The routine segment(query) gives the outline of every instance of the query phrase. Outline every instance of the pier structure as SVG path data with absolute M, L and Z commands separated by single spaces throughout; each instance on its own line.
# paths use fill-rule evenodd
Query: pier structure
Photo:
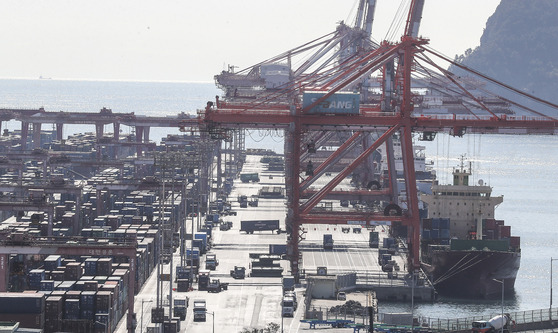
M 95 126 L 95 134 L 99 143 L 103 144 L 120 143 L 120 132 L 121 126 L 129 126 L 135 128 L 136 136 L 134 144 L 137 148 L 137 155 L 141 156 L 146 148 L 154 146 L 149 141 L 150 128 L 155 127 L 159 127 L 176 128 L 179 121 L 183 123 L 197 125 L 197 118 L 183 113 L 172 116 L 158 117 L 137 115 L 133 113 L 113 113 L 111 109 L 103 108 L 98 112 L 88 112 L 48 111 L 43 108 L 37 109 L 0 109 L 0 119 L 3 121 L 15 120 L 21 122 L 21 139 L 20 144 L 22 150 L 27 150 L 29 136 L 31 139 L 31 149 L 37 149 L 41 148 L 41 129 L 44 124 L 51 124 L 55 125 L 56 131 L 56 138 L 59 142 L 63 140 L 63 130 L 65 124 L 89 124 Z M 104 137 L 104 126 L 113 124 L 113 134 L 112 138 Z M 31 129 L 31 136 L 29 134 Z

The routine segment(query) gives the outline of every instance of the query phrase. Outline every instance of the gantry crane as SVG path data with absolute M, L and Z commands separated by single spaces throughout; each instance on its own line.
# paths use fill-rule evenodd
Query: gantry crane
M 446 132 L 461 137 L 465 132 L 480 133 L 557 134 L 558 121 L 545 113 L 558 111 L 558 106 L 531 96 L 454 62 L 428 47 L 428 40 L 417 36 L 425 0 L 412 1 L 407 15 L 405 29 L 400 41 L 375 43 L 369 38 L 375 1 L 361 0 L 355 28 L 340 23 L 336 31 L 237 73 L 224 72 L 216 76 L 217 84 L 225 90 L 224 100 L 211 101 L 200 113 L 201 127 L 210 132 L 234 128 L 269 128 L 285 130 L 286 173 L 288 252 L 293 275 L 298 278 L 300 259 L 299 244 L 304 238 L 303 224 L 359 224 L 367 227 L 383 221 L 408 226 L 409 272 L 419 269 L 420 224 L 414 162 L 413 132 L 421 132 L 424 139 L 432 139 L 436 132 Z M 358 210 L 341 208 L 328 212 L 316 208 L 325 199 L 350 199 L 367 203 L 366 208 Z M 394 166 L 394 139 L 399 141 L 403 164 L 404 198 L 406 208 L 401 206 L 396 181 L 397 173 Z M 490 85 L 508 89 L 521 98 L 537 102 L 543 112 L 508 98 L 504 98 L 490 91 Z M 424 99 L 433 95 L 452 101 L 445 114 L 429 113 L 430 106 Z M 374 166 L 373 154 L 382 148 L 387 159 L 387 173 L 381 174 L 371 170 Z M 472 77 L 460 77 L 443 68 L 432 57 L 454 65 L 468 72 Z M 330 155 L 320 160 L 312 157 L 323 146 L 337 147 Z M 312 51 L 297 68 L 292 68 L 293 58 Z M 413 89 L 414 85 L 429 89 L 428 96 Z M 276 69 L 273 76 L 268 73 L 270 68 Z M 322 181 L 319 187 L 312 186 L 318 180 Z M 335 176 L 327 176 L 331 170 L 335 170 Z

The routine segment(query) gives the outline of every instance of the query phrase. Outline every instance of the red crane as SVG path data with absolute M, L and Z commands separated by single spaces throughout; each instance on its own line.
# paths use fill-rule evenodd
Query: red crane
M 352 28 L 341 23 L 336 31 L 237 73 L 229 71 L 216 76 L 217 83 L 225 92 L 224 100 L 217 99 L 216 103 L 209 102 L 200 115 L 202 127 L 211 132 L 221 131 L 227 128 L 271 128 L 285 130 L 286 175 L 288 251 L 293 275 L 298 278 L 300 259 L 299 244 L 304 238 L 303 224 L 339 224 L 358 223 L 366 227 L 385 220 L 408 227 L 409 271 L 419 268 L 420 224 L 414 162 L 413 132 L 422 132 L 424 138 L 432 139 L 436 132 L 447 132 L 460 137 L 466 132 L 488 133 L 557 134 L 557 119 L 544 113 L 558 110 L 558 106 L 529 95 L 456 63 L 428 47 L 428 40 L 417 37 L 424 0 L 411 1 L 404 34 L 398 42 L 383 42 L 378 45 L 370 40 L 372 16 L 362 25 L 362 12 L 373 13 L 374 1 L 361 0 L 356 26 Z M 369 205 L 362 210 L 340 209 L 326 212 L 316 208 L 324 199 L 341 199 L 365 201 Z M 397 189 L 394 150 L 394 140 L 400 141 L 407 209 L 402 208 Z M 503 97 L 490 91 L 495 86 L 513 92 L 522 99 L 537 102 L 542 112 L 509 97 Z M 387 174 L 378 174 L 373 156 L 382 146 L 387 157 Z M 440 60 L 451 64 L 472 75 L 462 77 L 448 71 L 438 64 Z M 337 147 L 329 156 L 320 159 L 313 157 L 319 147 Z M 430 112 L 434 105 L 426 99 L 434 97 L 448 111 L 443 114 Z M 293 58 L 306 55 L 299 68 L 292 68 Z M 318 179 L 327 181 L 318 189 L 311 186 Z M 335 177 L 324 177 L 328 170 L 335 170 Z M 428 90 L 428 94 L 419 93 L 415 86 Z M 350 178 L 353 185 L 346 185 Z

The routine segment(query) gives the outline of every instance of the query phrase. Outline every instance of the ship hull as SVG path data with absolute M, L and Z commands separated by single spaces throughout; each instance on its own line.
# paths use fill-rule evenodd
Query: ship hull
M 430 264 L 423 264 L 423 268 L 430 276 L 438 294 L 444 296 L 464 298 L 492 298 L 502 295 L 502 284 L 493 280 L 504 280 L 504 293 L 513 291 L 516 278 L 520 265 L 520 252 L 460 250 L 441 250 L 432 253 Z

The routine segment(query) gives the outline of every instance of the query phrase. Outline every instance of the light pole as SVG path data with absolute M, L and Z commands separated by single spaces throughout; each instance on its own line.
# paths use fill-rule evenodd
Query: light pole
M 144 310 L 143 312 L 144 304 L 145 303 L 151 303 L 152 301 L 153 300 L 148 300 L 142 299 L 141 317 L 140 320 L 140 333 L 143 333 L 143 316 Z
M 212 315 L 212 332 L 215 333 L 215 316 L 213 311 L 206 311 L 206 313 Z
M 552 278 L 553 272 L 553 261 L 554 261 L 558 260 L 558 258 L 551 258 L 551 262 L 550 277 L 550 300 L 549 313 L 549 317 L 551 321 L 552 319 L 552 310 L 553 294 L 552 296 L 553 288 Z
M 414 269 L 412 273 L 411 296 L 411 331 L 413 331 L 414 317 L 414 295 L 415 277 L 415 272 Z
M 284 318 L 283 314 L 282 305 L 281 306 L 281 311 L 280 309 L 281 315 L 281 333 L 284 333 Z
M 493 279 L 493 281 L 500 283 L 501 283 L 502 287 L 501 293 L 502 293 L 501 312 L 501 318 L 502 322 L 501 333 L 503 333 L 504 325 L 504 279 L 499 280 L 497 279 Z

